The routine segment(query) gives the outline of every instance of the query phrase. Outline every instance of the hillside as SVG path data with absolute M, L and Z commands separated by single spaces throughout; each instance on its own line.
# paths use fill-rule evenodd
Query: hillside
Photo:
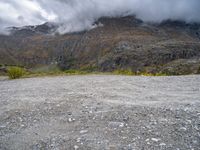
M 38 26 L 29 26 L 21 28 L 11 27 L 12 34 L 8 36 L 2 35 L 0 37 L 0 64 L 13 65 L 22 65 L 31 68 L 42 66 L 46 66 L 54 64 L 63 69 L 69 69 L 92 68 L 101 71 L 112 71 L 118 69 L 130 69 L 135 72 L 163 72 L 171 74 L 181 74 L 200 73 L 200 24 L 189 24 L 177 21 L 167 21 L 160 24 L 147 24 L 131 16 L 128 17 L 114 18 L 102 18 L 96 21 L 98 27 L 91 30 L 78 33 L 74 33 L 62 35 L 57 34 L 55 35 L 50 34 L 56 30 L 57 26 L 54 24 L 48 23 Z

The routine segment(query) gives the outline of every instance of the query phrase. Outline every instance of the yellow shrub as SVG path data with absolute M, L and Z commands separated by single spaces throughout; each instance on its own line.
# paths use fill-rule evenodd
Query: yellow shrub
M 25 74 L 25 70 L 23 68 L 17 67 L 9 67 L 8 70 L 8 75 L 10 79 L 16 79 L 20 78 Z

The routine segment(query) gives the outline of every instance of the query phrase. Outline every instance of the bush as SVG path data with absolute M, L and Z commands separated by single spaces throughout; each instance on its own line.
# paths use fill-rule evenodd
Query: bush
M 23 68 L 17 67 L 9 67 L 7 71 L 8 73 L 9 78 L 12 79 L 16 79 L 20 78 L 25 74 L 25 70 Z

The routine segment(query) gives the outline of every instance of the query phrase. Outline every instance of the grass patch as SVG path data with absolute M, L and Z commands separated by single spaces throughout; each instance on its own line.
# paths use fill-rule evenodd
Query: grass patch
M 130 69 L 126 70 L 117 70 L 113 71 L 113 74 L 117 75 L 121 75 L 134 76 L 167 76 L 167 74 L 163 73 L 159 72 L 161 73 L 154 73 L 144 72 L 140 72 L 136 73 L 134 72 Z
M 163 73 L 153 73 L 141 72 L 143 73 L 139 73 L 138 75 L 145 76 L 169 76 L 167 74 Z
M 8 67 L 7 72 L 10 79 L 18 79 L 22 77 L 26 74 L 26 72 L 23 68 L 19 67 Z
M 71 69 L 72 70 L 65 70 L 64 73 L 68 75 L 85 75 L 91 73 L 91 72 L 79 70 L 75 70 Z
M 112 72 L 98 72 L 98 68 L 96 67 L 90 66 L 82 67 L 79 69 L 71 69 L 62 71 L 62 70 L 55 65 L 51 65 L 49 66 L 38 66 L 38 67 L 26 70 L 21 67 L 8 67 L 8 75 L 10 79 L 26 78 L 38 77 L 49 76 L 56 76 L 75 75 L 89 75 L 93 74 L 112 75 L 117 75 L 136 76 L 168 76 L 168 74 L 164 73 L 150 73 L 145 71 L 143 72 L 134 72 L 130 69 L 119 69 L 115 70 Z

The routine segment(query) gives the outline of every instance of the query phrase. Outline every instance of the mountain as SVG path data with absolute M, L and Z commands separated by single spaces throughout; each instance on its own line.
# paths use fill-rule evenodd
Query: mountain
M 58 34 L 54 34 L 58 27 L 56 24 L 51 23 L 47 23 L 37 26 L 28 26 L 20 28 L 12 27 L 10 35 L 0 35 L 0 64 L 15 65 L 22 65 L 28 68 L 32 68 L 40 66 L 57 65 L 61 68 L 66 69 L 93 68 L 102 71 L 112 71 L 118 69 L 130 69 L 135 72 L 163 72 L 173 74 L 181 74 L 200 73 L 200 24 L 190 24 L 179 21 L 172 21 L 168 20 L 160 24 L 155 24 L 145 23 L 133 16 L 127 16 L 129 17 L 109 18 L 101 18 L 94 23 L 98 26 L 92 30 L 74 33 L 70 33 L 62 35 Z

